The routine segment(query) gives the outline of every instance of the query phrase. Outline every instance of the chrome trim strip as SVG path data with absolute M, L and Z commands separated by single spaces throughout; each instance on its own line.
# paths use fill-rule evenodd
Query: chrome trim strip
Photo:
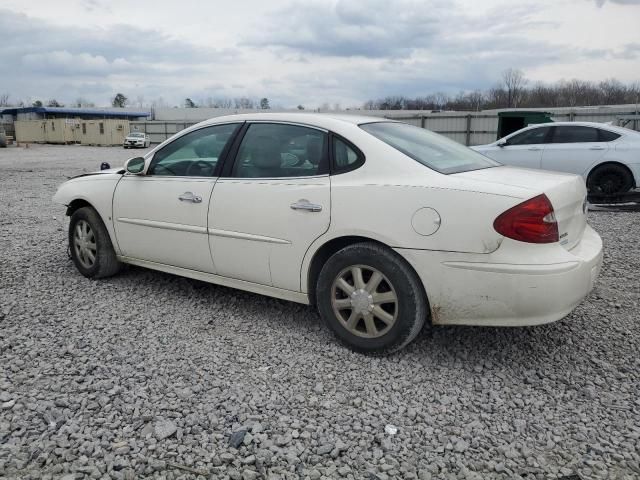
M 143 260 L 117 255 L 118 260 L 125 263 L 161 271 L 185 277 L 192 278 L 206 282 L 238 289 L 308 305 L 310 302 L 308 295 L 304 293 L 279 288 L 231 278 L 209 273 Z
M 188 225 L 157 221 L 140 219 L 133 219 L 121 217 L 116 219 L 118 222 L 153 228 L 158 228 L 171 230 L 188 232 L 190 233 L 207 234 L 207 228 L 198 226 Z
M 262 242 L 278 244 L 291 244 L 291 242 L 287 240 L 278 238 L 238 232 L 211 228 L 209 228 L 208 231 L 209 235 L 222 237 L 239 239 Z
M 567 272 L 577 268 L 581 263 L 577 261 L 571 261 L 553 264 L 507 264 L 487 263 L 473 262 L 447 261 L 441 264 L 443 265 L 452 268 L 492 273 L 509 274 L 534 275 L 542 275 L 555 274 Z

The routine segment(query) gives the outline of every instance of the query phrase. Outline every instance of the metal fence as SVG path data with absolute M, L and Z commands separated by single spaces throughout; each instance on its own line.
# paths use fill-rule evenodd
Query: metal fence
M 382 112 L 376 111 L 373 115 L 405 122 L 439 133 L 467 146 L 491 143 L 497 139 L 499 117 L 498 113 L 452 113 L 444 112 L 404 115 L 402 111 L 390 111 Z M 556 113 L 551 109 L 551 117 L 557 121 L 583 121 L 604 123 L 608 122 L 636 130 L 640 130 L 640 116 L 632 115 L 629 111 L 609 112 L 560 112 Z M 197 121 L 130 121 L 132 130 L 148 133 L 150 137 L 151 143 L 160 143 L 185 128 L 194 125 Z M 353 112 L 361 114 L 370 112 Z

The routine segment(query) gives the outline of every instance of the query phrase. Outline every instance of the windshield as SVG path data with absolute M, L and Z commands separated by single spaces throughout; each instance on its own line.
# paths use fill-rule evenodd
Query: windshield
M 144 133 L 137 132 L 133 132 L 129 134 L 129 137 L 142 138 L 144 137 Z
M 402 123 L 392 122 L 377 122 L 359 125 L 362 129 L 413 159 L 434 170 L 444 174 L 449 174 L 498 166 L 500 164 L 454 141 L 425 129 Z

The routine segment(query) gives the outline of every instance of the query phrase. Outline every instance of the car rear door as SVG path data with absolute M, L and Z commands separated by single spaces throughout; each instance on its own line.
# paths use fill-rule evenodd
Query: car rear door
M 328 163 L 328 136 L 326 131 L 311 127 L 287 123 L 253 122 L 245 127 L 242 137 L 237 140 L 233 150 L 233 161 L 229 160 L 214 188 L 208 217 L 209 239 L 218 274 L 228 277 L 300 292 L 300 272 L 304 255 L 311 243 L 330 227 L 330 182 Z
M 585 176 L 591 166 L 597 163 L 606 153 L 609 147 L 607 142 L 601 141 L 597 128 L 577 125 L 562 125 L 554 127 L 548 144 L 543 154 L 542 165 L 543 169 L 572 173 Z
M 113 219 L 117 242 L 124 255 L 130 258 L 212 273 L 217 272 L 209 248 L 207 225 L 207 216 L 210 198 L 219 168 L 218 162 L 225 154 L 230 139 L 241 125 L 236 123 L 204 127 L 179 137 L 155 153 L 143 175 L 125 174 L 117 185 L 113 199 Z

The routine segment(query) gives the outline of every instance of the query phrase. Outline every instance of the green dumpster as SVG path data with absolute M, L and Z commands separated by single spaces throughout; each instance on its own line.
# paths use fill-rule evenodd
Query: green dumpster
M 498 113 L 498 130 L 497 139 L 499 139 L 531 124 L 535 124 L 552 122 L 551 114 L 547 112 L 535 111 L 507 111 Z

